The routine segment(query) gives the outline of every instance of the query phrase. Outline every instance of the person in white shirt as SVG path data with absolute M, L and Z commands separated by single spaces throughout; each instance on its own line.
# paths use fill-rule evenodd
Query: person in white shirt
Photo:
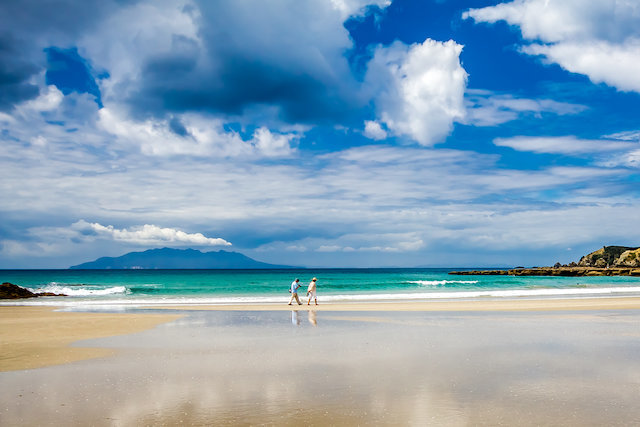
M 290 290 L 291 296 L 289 303 L 287 304 L 291 306 L 294 299 L 297 301 L 298 305 L 302 305 L 302 304 L 299 299 L 298 294 L 298 288 L 300 287 L 299 280 L 297 278 L 292 282 Z
M 307 294 L 308 296 L 308 305 L 310 305 L 310 302 L 312 298 L 314 299 L 315 303 L 315 305 L 318 305 L 317 301 L 316 290 L 316 285 L 317 279 L 314 277 L 308 286 Z

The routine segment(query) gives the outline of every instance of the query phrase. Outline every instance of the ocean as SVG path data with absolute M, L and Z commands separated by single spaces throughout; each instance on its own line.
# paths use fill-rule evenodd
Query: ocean
M 0 281 L 13 283 L 36 292 L 64 293 L 67 297 L 42 297 L 37 299 L 0 301 L 0 305 L 26 304 L 71 307 L 100 307 L 111 308 L 179 304 L 198 305 L 250 303 L 288 303 L 290 283 L 299 277 L 304 289 L 311 279 L 317 277 L 318 303 L 344 301 L 355 302 L 388 301 L 529 298 L 578 298 L 610 295 L 623 296 L 640 295 L 640 277 L 534 277 L 449 275 L 450 269 L 437 269 L 431 268 L 403 269 L 311 269 L 249 270 L 0 270 Z

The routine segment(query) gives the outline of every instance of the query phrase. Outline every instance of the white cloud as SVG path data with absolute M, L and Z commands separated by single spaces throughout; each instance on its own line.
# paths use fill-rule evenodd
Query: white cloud
M 517 119 L 524 114 L 533 114 L 537 117 L 542 117 L 542 113 L 550 113 L 560 115 L 578 114 L 588 108 L 582 105 L 559 102 L 548 99 L 539 99 L 517 98 L 512 95 L 502 94 L 496 94 L 492 92 L 480 90 L 468 90 L 466 96 L 467 114 L 464 122 L 476 126 L 493 126 Z
M 391 0 L 331 0 L 333 7 L 341 12 L 343 17 L 346 19 L 347 17 L 361 14 L 368 6 L 376 6 L 382 9 L 386 8 L 391 4 Z
M 56 87 L 52 85 L 49 85 L 42 89 L 38 97 L 21 105 L 20 109 L 34 110 L 40 112 L 50 111 L 59 107 L 64 97 L 63 93 Z
M 270 132 L 267 128 L 261 127 L 256 130 L 253 135 L 252 143 L 261 154 L 268 157 L 286 157 L 291 155 L 293 151 L 291 145 L 292 140 L 297 137 L 293 134 L 278 134 Z
M 548 61 L 557 63 L 568 71 L 586 75 L 596 83 L 604 83 L 622 90 L 640 92 L 640 81 L 637 77 L 640 73 L 640 3 L 633 1 L 594 0 L 587 2 L 580 0 L 517 0 L 512 2 L 479 9 L 471 9 L 463 14 L 463 18 L 471 18 L 478 22 L 494 23 L 501 20 L 520 27 L 524 38 L 534 42 L 533 44 L 522 48 L 523 52 L 532 55 L 541 55 Z
M 468 75 L 461 66 L 459 56 L 463 47 L 451 40 L 447 42 L 438 42 L 427 38 L 424 42 L 407 46 L 399 42 L 386 47 L 379 46 L 375 51 L 373 58 L 369 64 L 366 80 L 377 93 L 375 103 L 379 123 L 384 123 L 391 133 L 398 135 L 405 135 L 426 146 L 444 141 L 452 129 L 454 121 L 463 119 L 465 113 L 464 102 L 464 93 Z
M 503 20 L 510 24 L 519 26 L 524 37 L 532 40 L 539 39 L 544 42 L 549 43 L 565 41 L 571 39 L 579 39 L 594 38 L 613 41 L 625 40 L 630 36 L 640 36 L 640 30 L 637 26 L 640 15 L 640 4 L 632 0 L 613 1 L 609 0 L 592 0 L 588 2 L 581 0 L 517 0 L 479 9 L 471 9 L 463 14 L 463 18 L 471 18 L 479 22 L 493 23 Z
M 537 153 L 562 154 L 571 155 L 630 150 L 638 147 L 637 143 L 626 142 L 618 140 L 596 139 L 598 140 L 586 139 L 580 139 L 574 136 L 552 137 L 540 137 L 519 136 L 510 138 L 498 138 L 493 141 L 496 146 L 507 147 L 520 151 L 525 151 Z
M 120 140 L 121 145 L 137 146 L 143 154 L 153 156 L 163 156 L 186 155 L 205 157 L 211 156 L 222 157 L 247 156 L 288 157 L 295 151 L 291 144 L 297 137 L 297 133 L 273 133 L 265 127 L 261 127 L 256 130 L 250 140 L 245 141 L 237 132 L 224 130 L 223 121 L 219 119 L 206 118 L 196 114 L 187 114 L 180 116 L 187 134 L 179 135 L 172 131 L 168 120 L 148 119 L 144 121 L 135 121 L 124 118 L 122 114 L 110 108 L 104 107 L 99 112 L 98 126 L 105 132 L 115 136 Z
M 91 223 L 81 220 L 72 225 L 72 229 L 82 233 L 88 232 L 117 241 L 139 245 L 161 245 L 165 244 L 182 245 L 217 246 L 228 246 L 232 244 L 221 238 L 209 238 L 200 233 L 188 233 L 172 228 L 163 228 L 153 225 L 146 224 L 142 226 L 125 229 L 118 229 L 110 225 L 104 226 L 98 223 Z
M 321 252 L 339 252 L 343 250 L 343 247 L 336 245 L 320 245 L 316 250 L 316 251 Z
M 369 121 L 365 121 L 364 136 L 371 139 L 378 140 L 382 140 L 387 138 L 387 133 L 378 122 L 374 121 Z
M 620 132 L 609 135 L 606 135 L 605 138 L 607 138 L 624 141 L 636 141 L 640 142 L 640 131 L 627 131 L 623 132 Z
M 526 54 L 543 56 L 549 61 L 557 63 L 569 71 L 586 75 L 595 83 L 604 83 L 624 91 L 631 91 L 640 92 L 640 49 L 640 38 L 630 40 L 622 44 L 614 44 L 602 41 L 589 43 L 579 42 L 568 42 L 549 45 L 540 45 L 536 44 L 524 47 L 523 50 Z
M 386 253 L 397 253 L 414 252 L 424 248 L 426 244 L 419 232 L 414 232 L 392 233 L 378 233 L 374 232 L 364 233 L 348 233 L 348 232 L 332 239 L 317 237 L 306 237 L 297 242 L 298 244 L 284 247 L 288 251 L 300 251 L 300 246 L 307 250 L 311 249 L 317 253 L 369 253 L 373 252 Z M 261 247 L 261 250 L 275 249 L 283 247 L 283 243 L 269 243 Z
M 94 152 L 68 152 L 55 142 L 47 147 L 23 146 L 20 161 L 13 158 L 17 144 L 10 141 L 0 147 L 0 157 L 5 179 L 0 180 L 0 193 L 3 197 L 3 222 L 11 225 L 4 218 L 22 218 L 27 213 L 40 228 L 32 227 L 21 240 L 17 228 L 3 244 L 15 253 L 31 250 L 64 260 L 50 267 L 71 265 L 71 253 L 76 260 L 126 252 L 134 245 L 196 245 L 202 238 L 184 238 L 182 242 L 168 243 L 167 233 L 130 226 L 110 227 L 101 224 L 180 224 L 184 230 L 202 230 L 202 224 L 210 224 L 211 229 L 250 230 L 258 242 L 281 242 L 262 247 L 260 253 L 274 262 L 305 266 L 320 258 L 326 267 L 334 264 L 338 252 L 340 265 L 371 265 L 383 261 L 388 265 L 427 265 L 426 258 L 416 255 L 454 240 L 459 247 L 481 247 L 482 236 L 513 248 L 555 242 L 554 232 L 566 238 L 564 247 L 578 241 L 561 228 L 567 221 L 555 223 L 563 214 L 578 215 L 591 205 L 590 216 L 579 221 L 579 239 L 600 238 L 598 212 L 621 219 L 640 207 L 628 195 L 623 178 L 629 174 L 627 169 L 592 167 L 570 167 L 520 171 L 498 166 L 499 157 L 469 151 L 387 146 L 364 146 L 319 156 L 300 155 L 295 162 L 258 162 L 236 157 L 225 160 L 186 158 L 131 156 L 98 162 Z M 55 228 L 50 224 L 71 223 L 81 218 L 95 218 L 95 226 L 82 221 L 73 228 Z M 528 222 L 545 209 L 558 215 L 546 215 L 540 223 Z M 521 227 L 529 225 L 539 227 L 514 240 Z M 625 235 L 606 225 L 612 239 Z M 249 242 L 238 251 L 255 250 Z M 11 241 L 31 241 L 20 247 Z M 168 236 L 177 235 L 177 230 L 169 228 Z M 291 258 L 277 258 L 286 252 Z M 614 205 L 621 210 L 607 210 Z

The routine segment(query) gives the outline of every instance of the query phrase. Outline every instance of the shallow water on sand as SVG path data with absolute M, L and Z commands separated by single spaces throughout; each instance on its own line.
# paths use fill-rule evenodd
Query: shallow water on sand
M 200 311 L 188 312 L 185 317 L 143 333 L 76 343 L 118 349 L 118 356 L 54 367 L 0 374 L 0 424 L 5 425 L 211 425 L 264 424 L 287 425 L 346 425 L 365 424 L 388 425 L 630 425 L 640 423 L 640 311 L 634 310 L 577 312 L 461 313 L 379 312 L 240 312 Z

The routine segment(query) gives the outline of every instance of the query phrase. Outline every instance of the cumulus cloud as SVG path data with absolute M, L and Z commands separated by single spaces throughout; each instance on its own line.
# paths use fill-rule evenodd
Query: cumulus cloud
M 199 0 L 177 0 L 87 1 L 79 5 L 64 1 L 48 3 L 27 0 L 23 2 L 3 2 L 0 6 L 0 26 L 4 30 L 0 44 L 0 111 L 7 111 L 18 103 L 37 97 L 39 88 L 31 80 L 46 69 L 45 48 L 77 49 L 80 58 L 93 69 L 107 72 L 98 83 L 103 103 L 113 108 L 115 102 L 128 107 L 128 113 L 138 121 L 149 118 L 166 119 L 167 114 L 210 113 L 238 119 L 248 115 L 262 120 L 259 126 L 269 126 L 273 120 L 282 120 L 286 123 L 312 123 L 346 120 L 359 107 L 367 105 L 368 100 L 361 93 L 359 82 L 353 77 L 345 53 L 354 46 L 343 23 L 349 18 L 377 12 L 389 5 L 391 0 L 325 0 L 310 2 L 283 0 L 271 2 L 238 1 L 213 3 Z
M 208 119 L 196 114 L 183 115 L 179 121 L 174 117 L 168 120 L 151 118 L 141 121 L 127 119 L 120 113 L 109 108 L 102 108 L 99 112 L 98 126 L 105 132 L 118 138 L 121 144 L 128 144 L 138 146 L 143 154 L 154 156 L 188 155 L 205 157 L 209 156 L 224 157 L 246 156 L 289 157 L 295 150 L 292 144 L 298 137 L 297 133 L 275 133 L 264 127 L 257 128 L 251 139 L 244 140 L 238 132 L 225 130 L 223 121 L 219 119 Z
M 31 82 L 31 78 L 38 73 L 40 69 L 37 65 L 32 63 L 21 55 L 21 51 L 25 48 L 20 41 L 17 41 L 9 35 L 0 35 L 0 111 L 9 111 L 13 108 L 15 104 L 34 98 L 39 94 L 38 86 Z
M 89 0 L 78 3 L 71 1 L 59 1 L 44 3 L 37 0 L 26 0 L 22 1 L 0 1 L 0 27 L 3 31 L 0 35 L 0 111 L 9 111 L 16 105 L 28 100 L 36 98 L 39 94 L 39 85 L 33 81 L 45 69 L 44 49 L 51 46 L 73 44 L 77 37 L 98 26 L 99 22 L 108 18 L 123 7 L 123 2 L 116 0 Z
M 405 135 L 423 145 L 431 145 L 443 141 L 451 131 L 454 121 L 463 119 L 465 113 L 464 102 L 467 74 L 460 64 L 459 56 L 463 47 L 451 40 L 447 42 L 438 42 L 427 38 L 424 42 L 408 46 L 398 42 L 388 46 L 379 46 L 375 51 L 367 72 L 366 81 L 377 91 L 375 102 L 378 119 L 395 135 Z
M 166 113 L 205 112 L 238 118 L 253 114 L 264 119 L 279 119 L 287 123 L 315 123 L 349 117 L 355 107 L 367 104 L 359 93 L 359 84 L 352 75 L 344 52 L 352 48 L 353 43 L 343 24 L 350 16 L 366 13 L 367 5 L 386 7 L 387 1 L 331 1 L 300 2 L 293 0 L 269 2 L 235 1 L 231 2 L 177 1 L 146 2 L 123 8 L 111 18 L 110 24 L 85 37 L 86 51 L 101 67 L 109 70 L 110 78 L 104 83 L 106 94 L 126 94 L 126 102 L 135 116 L 161 116 Z M 107 45 L 102 42 L 107 38 L 112 41 Z
M 381 140 L 387 138 L 387 133 L 378 122 L 374 121 L 365 121 L 364 136 L 371 139 L 377 140 Z
M 579 0 L 517 0 L 512 2 L 478 9 L 471 9 L 463 14 L 463 18 L 471 18 L 477 22 L 494 23 L 498 21 L 505 21 L 511 25 L 520 27 L 523 37 L 533 43 L 522 48 L 523 52 L 532 55 L 540 55 L 548 61 L 556 63 L 570 72 L 584 74 L 597 83 L 605 83 L 621 90 L 640 92 L 640 81 L 637 77 L 640 72 L 640 4 L 633 1 L 622 1 L 598 0 L 586 2 Z
M 292 152 L 291 142 L 297 137 L 294 133 L 282 134 L 273 133 L 263 126 L 254 132 L 252 140 L 252 145 L 262 154 L 267 157 L 283 157 L 290 156 Z
M 209 238 L 200 233 L 188 233 L 172 228 L 163 228 L 153 225 L 146 224 L 142 226 L 125 229 L 118 229 L 110 225 L 106 226 L 96 223 L 91 223 L 81 220 L 72 225 L 72 229 L 84 234 L 92 234 L 117 241 L 139 245 L 162 245 L 166 244 L 173 245 L 223 246 L 229 246 L 232 244 L 221 238 Z
M 525 151 L 539 153 L 575 155 L 605 152 L 621 151 L 637 149 L 638 144 L 619 140 L 608 139 L 580 139 L 574 136 L 550 137 L 519 136 L 508 138 L 498 138 L 493 141 L 496 146 L 507 147 L 520 151 Z

